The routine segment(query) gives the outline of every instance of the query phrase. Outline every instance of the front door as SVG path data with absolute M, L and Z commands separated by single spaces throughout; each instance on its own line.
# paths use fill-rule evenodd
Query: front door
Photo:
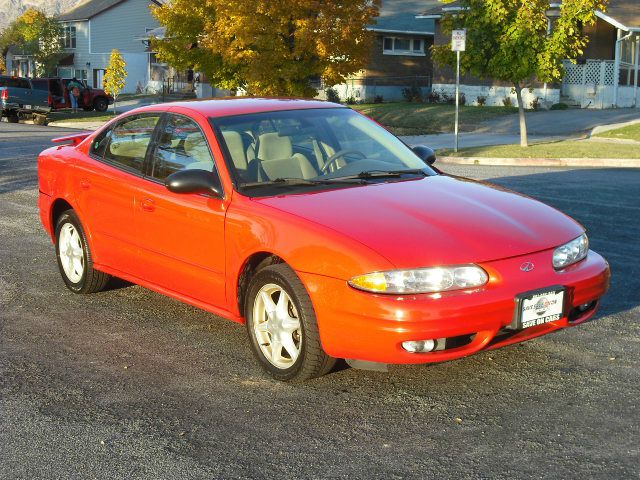
M 94 69 L 93 72 L 93 87 L 96 88 L 102 89 L 103 87 L 104 78 L 105 70 L 103 69 Z
M 137 185 L 148 181 L 143 178 L 143 170 L 147 153 L 155 128 L 160 118 L 160 113 L 127 116 L 111 128 L 99 135 L 90 147 L 89 157 L 76 165 L 74 179 L 79 212 L 82 220 L 88 227 L 91 235 L 90 240 L 96 263 L 138 276 L 137 262 L 139 250 L 137 246 L 138 241 L 134 224 L 134 199 Z
M 144 277 L 159 286 L 193 299 L 220 308 L 225 308 L 225 260 L 224 227 L 228 200 L 202 194 L 178 194 L 170 192 L 163 184 L 167 176 L 179 170 L 190 169 L 208 170 L 213 175 L 218 175 L 213 156 L 201 126 L 190 117 L 169 113 L 162 124 L 152 151 L 148 175 L 149 181 L 139 188 L 136 194 L 135 220 L 138 226 L 141 245 L 140 261 L 144 271 Z

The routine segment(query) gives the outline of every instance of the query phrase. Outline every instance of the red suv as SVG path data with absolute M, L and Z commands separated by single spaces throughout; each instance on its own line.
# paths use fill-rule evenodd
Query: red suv
M 71 104 L 68 91 L 67 86 L 71 79 L 64 79 L 53 77 L 39 78 L 32 79 L 33 89 L 42 90 L 49 92 L 49 104 L 54 110 L 70 108 Z M 112 96 L 108 94 L 102 89 L 88 87 L 85 80 L 79 80 L 84 86 L 78 101 L 78 106 L 86 111 L 95 110 L 99 112 L 105 112 L 109 105 L 113 104 L 114 100 Z

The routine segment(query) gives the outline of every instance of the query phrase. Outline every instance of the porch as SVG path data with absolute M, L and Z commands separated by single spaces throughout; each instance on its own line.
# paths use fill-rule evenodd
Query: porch
M 587 59 L 573 63 L 567 59 L 564 63 L 566 73 L 563 80 L 561 91 L 562 100 L 581 108 L 600 108 L 631 107 L 640 108 L 639 72 L 640 68 L 640 34 L 633 32 L 623 35 L 622 31 L 618 30 L 618 37 L 615 43 L 614 59 Z

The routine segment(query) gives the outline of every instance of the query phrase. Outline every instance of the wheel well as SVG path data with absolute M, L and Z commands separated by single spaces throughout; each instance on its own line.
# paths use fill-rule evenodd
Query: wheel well
M 56 224 L 61 214 L 67 210 L 73 209 L 73 207 L 66 201 L 62 199 L 57 199 L 54 203 L 51 210 L 52 230 L 53 236 L 55 237 Z
M 238 284 L 237 297 L 239 310 L 243 316 L 243 311 L 246 292 L 251 280 L 256 273 L 262 269 L 272 264 L 285 263 L 282 258 L 269 252 L 258 252 L 253 254 L 246 260 L 244 265 L 238 278 Z

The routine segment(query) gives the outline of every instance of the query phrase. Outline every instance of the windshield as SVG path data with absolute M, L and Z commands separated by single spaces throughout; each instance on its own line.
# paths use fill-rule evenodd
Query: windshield
M 348 185 L 347 179 L 366 181 L 434 175 L 434 171 L 416 156 L 404 143 L 372 120 L 347 108 L 326 108 L 267 112 L 210 119 L 227 151 L 228 162 L 240 190 L 278 185 L 292 188 L 313 185 Z

